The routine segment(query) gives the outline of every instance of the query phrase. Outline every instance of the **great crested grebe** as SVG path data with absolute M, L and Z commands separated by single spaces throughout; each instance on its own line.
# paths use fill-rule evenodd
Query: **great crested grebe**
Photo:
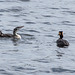
M 59 31 L 59 34 L 57 34 L 61 37 L 56 41 L 58 47 L 60 47 L 69 46 L 69 42 L 68 41 L 63 39 L 63 31 Z
M 17 33 L 17 32 L 19 29 L 24 27 L 25 26 L 20 26 L 15 28 L 14 27 L 13 34 L 5 34 L 0 31 L 0 37 L 13 37 L 15 39 L 20 39 L 22 37 L 18 34 Z

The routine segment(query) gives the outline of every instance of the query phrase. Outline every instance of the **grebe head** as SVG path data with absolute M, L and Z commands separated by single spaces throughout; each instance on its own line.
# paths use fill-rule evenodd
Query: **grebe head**
M 19 39 L 21 38 L 21 36 L 17 34 L 17 31 L 25 26 L 20 26 L 15 28 L 14 27 L 13 33 L 13 37 Z
M 58 34 L 60 37 L 61 40 L 63 37 L 63 31 L 59 31 L 59 34 Z
M 15 28 L 14 27 L 13 34 L 14 35 L 16 35 L 16 32 L 20 29 L 24 27 L 25 26 L 20 26 Z

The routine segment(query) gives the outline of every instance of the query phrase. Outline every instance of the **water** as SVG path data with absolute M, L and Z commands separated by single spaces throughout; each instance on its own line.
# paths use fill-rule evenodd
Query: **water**
M 0 38 L 0 75 L 75 75 L 75 27 L 75 1 L 73 0 L 27 0 L 0 0 L 0 31 L 1 29 L 3 33 L 12 33 L 12 31 L 15 27 L 24 25 L 24 29 L 23 27 L 18 33 L 22 36 L 22 39 L 17 41 L 14 41 L 10 38 Z M 56 45 L 56 40 L 59 38 L 58 33 L 59 30 L 62 30 L 64 33 L 64 38 L 68 40 L 70 44 L 71 45 L 67 48 L 58 48 Z

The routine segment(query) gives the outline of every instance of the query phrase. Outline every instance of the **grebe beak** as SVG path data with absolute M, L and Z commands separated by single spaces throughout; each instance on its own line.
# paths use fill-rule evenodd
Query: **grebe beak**
M 23 28 L 25 26 L 20 26 L 17 28 Z
M 16 27 L 17 29 L 18 30 L 24 27 L 25 26 L 23 26 Z

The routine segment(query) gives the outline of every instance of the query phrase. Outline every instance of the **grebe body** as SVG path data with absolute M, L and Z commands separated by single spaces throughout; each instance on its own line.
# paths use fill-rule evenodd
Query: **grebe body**
M 69 46 L 69 42 L 68 41 L 63 39 L 63 31 L 59 31 L 59 34 L 57 34 L 61 37 L 56 41 L 58 47 L 60 47 Z

